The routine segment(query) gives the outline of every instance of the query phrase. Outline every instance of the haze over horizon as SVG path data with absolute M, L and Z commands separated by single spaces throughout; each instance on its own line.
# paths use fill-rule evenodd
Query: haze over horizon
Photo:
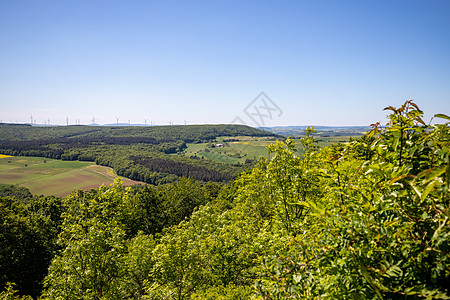
M 405 101 L 413 99 L 425 113 L 426 123 L 436 113 L 450 114 L 450 33 L 449 29 L 450 1 L 444 0 L 428 1 L 285 1 L 281 2 L 263 1 L 131 1 L 127 2 L 102 0 L 69 2 L 57 1 L 18 1 L 0 2 L 0 122 L 29 123 L 32 117 L 36 124 L 77 124 L 91 124 L 93 118 L 100 124 L 124 123 L 165 125 L 174 124 L 214 124 L 236 122 L 252 126 L 307 125 L 332 126 L 364 126 L 379 121 L 384 122 L 387 112 L 381 110 L 388 105 L 399 106 Z

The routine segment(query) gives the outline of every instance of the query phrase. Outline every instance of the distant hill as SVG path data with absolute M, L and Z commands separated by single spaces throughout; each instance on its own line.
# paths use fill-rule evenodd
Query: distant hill
M 361 135 L 365 132 L 370 131 L 371 128 L 367 126 L 314 126 L 315 130 L 317 130 L 319 134 L 326 134 L 331 136 L 346 135 Z M 276 126 L 274 127 L 259 127 L 259 129 L 276 134 L 284 136 L 299 136 L 304 135 L 304 130 L 308 127 L 313 127 L 311 126 Z
M 197 140 L 212 140 L 219 136 L 274 136 L 274 133 L 243 125 L 181 125 L 159 126 L 95 126 L 81 125 L 59 126 L 36 126 L 13 124 L 0 124 L 0 144 L 4 144 L 8 141 L 29 140 L 39 140 L 77 138 L 84 138 L 92 140 L 118 137 L 123 138 L 150 138 L 157 141 L 174 140 L 180 140 L 186 142 L 194 142 Z
M 95 125 L 93 126 L 107 126 L 111 127 L 116 126 L 149 126 L 151 125 L 141 124 L 124 123 L 113 123 L 109 124 L 90 124 L 91 126 Z

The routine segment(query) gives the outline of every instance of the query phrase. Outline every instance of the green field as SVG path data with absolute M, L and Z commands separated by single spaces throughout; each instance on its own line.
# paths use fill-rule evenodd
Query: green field
M 351 137 L 355 135 L 349 135 L 335 136 L 325 137 L 318 135 L 313 137 L 317 140 L 317 145 L 321 148 L 334 144 L 341 143 L 349 141 L 350 136 Z M 293 138 L 293 140 L 298 146 L 300 143 L 300 138 Z
M 71 193 L 74 190 L 80 189 L 87 190 L 91 188 L 97 188 L 102 184 L 107 185 L 111 184 L 116 177 L 111 168 L 96 165 L 92 162 L 74 161 L 64 161 L 38 157 L 18 157 L 0 157 L 0 184 L 10 184 L 17 185 L 28 188 L 33 194 L 42 195 L 49 195 L 64 196 Z M 123 179 L 125 185 L 130 185 L 139 183 L 128 179 Z
M 218 162 L 235 164 L 239 163 L 243 163 L 248 159 L 252 160 L 257 159 L 261 156 L 268 156 L 267 146 L 275 141 L 275 139 L 266 137 L 258 137 L 238 136 L 236 137 L 218 137 L 214 143 L 209 143 L 187 144 L 188 148 L 183 151 L 183 155 L 190 157 L 191 156 L 203 157 Z
M 274 143 L 277 139 L 265 137 L 255 137 L 239 136 L 237 137 L 218 137 L 214 143 L 207 143 L 187 144 L 188 148 L 183 151 L 183 155 L 190 157 L 191 156 L 195 156 L 212 160 L 218 162 L 235 164 L 239 163 L 243 163 L 248 159 L 252 160 L 257 159 L 261 156 L 268 157 L 267 147 L 269 144 Z M 322 148 L 329 145 L 348 141 L 351 135 L 345 136 L 328 136 L 324 137 L 320 135 L 316 135 L 317 145 Z M 293 138 L 294 142 L 298 145 L 300 144 L 300 138 Z M 217 147 L 216 144 L 222 144 L 222 146 Z M 226 141 L 230 139 L 234 141 Z

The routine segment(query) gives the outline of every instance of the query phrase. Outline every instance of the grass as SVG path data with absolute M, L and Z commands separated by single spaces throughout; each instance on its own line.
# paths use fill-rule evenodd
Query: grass
M 330 145 L 339 143 L 340 142 L 347 142 L 352 135 L 348 135 L 336 136 L 325 137 L 318 135 L 319 136 L 314 136 L 314 137 L 318 143 L 316 144 L 321 148 L 322 148 L 326 146 L 330 146 Z M 298 146 L 300 143 L 300 139 L 298 138 L 294 138 L 293 140 Z
M 246 159 L 257 159 L 261 156 L 268 157 L 267 146 L 270 144 L 275 142 L 275 139 L 271 139 L 266 137 L 262 138 L 258 138 L 245 136 L 239 136 L 235 137 L 218 137 L 214 143 L 187 144 L 187 149 L 182 153 L 188 157 L 192 156 L 203 157 L 218 162 L 235 164 L 240 163 L 244 163 Z M 325 136 L 317 135 L 315 137 L 320 148 L 341 142 L 346 142 L 351 135 L 333 136 Z M 294 141 L 299 147 L 300 143 L 300 138 L 293 138 Z M 217 144 L 223 144 L 223 147 L 211 147 Z M 231 139 L 235 141 L 226 141 Z
M 187 144 L 187 149 L 182 153 L 188 157 L 192 156 L 203 157 L 217 162 L 234 164 L 243 163 L 248 159 L 257 159 L 261 156 L 268 156 L 267 146 L 275 141 L 274 139 L 249 137 L 245 136 L 239 136 L 235 137 L 218 137 L 216 141 L 213 143 Z M 223 144 L 223 147 L 217 147 L 212 145 Z M 233 141 L 226 141 L 231 140 Z
M 65 161 L 36 157 L 4 157 L 0 159 L 0 183 L 18 185 L 28 188 L 34 194 L 65 196 L 75 190 L 81 189 L 86 190 L 93 188 L 97 188 L 101 185 L 110 185 L 117 176 L 116 176 L 111 168 L 96 165 L 92 162 L 76 161 Z M 123 178 L 122 179 L 125 185 L 130 185 L 138 183 L 138 182 Z

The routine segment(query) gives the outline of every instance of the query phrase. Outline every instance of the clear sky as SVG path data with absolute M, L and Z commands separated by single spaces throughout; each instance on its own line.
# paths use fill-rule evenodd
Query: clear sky
M 252 101 L 263 91 L 278 108 L 263 125 L 365 125 L 386 119 L 383 108 L 389 105 L 398 106 L 408 99 L 414 99 L 425 112 L 427 121 L 435 113 L 450 114 L 450 0 L 416 1 L 409 0 L 399 1 L 232 1 L 182 1 L 56 0 L 52 1 L 32 0 L 0 0 L 0 120 L 4 122 L 30 122 L 30 115 L 39 125 L 50 119 L 51 124 L 74 124 L 77 118 L 81 124 L 90 124 L 93 117 L 101 124 L 120 122 L 168 124 L 229 123 L 238 117 L 246 124 L 255 125 L 245 110 L 250 105 L 262 106 Z

